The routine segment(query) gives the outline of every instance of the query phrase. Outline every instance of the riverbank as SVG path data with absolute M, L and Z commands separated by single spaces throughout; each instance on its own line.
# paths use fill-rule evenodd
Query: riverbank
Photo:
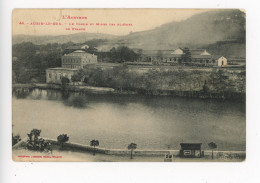
M 96 155 L 94 157 L 92 154 L 94 148 L 90 146 L 74 143 L 65 143 L 62 150 L 55 140 L 45 138 L 46 141 L 50 142 L 53 150 L 52 153 L 48 153 L 31 151 L 26 150 L 26 142 L 27 138 L 26 138 L 13 146 L 13 160 L 16 161 L 79 161 L 102 162 L 110 161 L 113 162 L 127 162 L 131 161 L 136 162 L 165 162 L 165 155 L 168 154 L 174 155 L 172 161 L 177 162 L 202 162 L 230 162 L 240 162 L 245 160 L 246 155 L 245 151 L 214 151 L 214 158 L 212 161 L 211 156 L 212 152 L 208 150 L 204 150 L 204 157 L 198 158 L 181 158 L 179 155 L 179 150 L 140 150 L 136 149 L 133 153 L 134 158 L 130 160 L 130 151 L 126 149 L 115 149 L 95 148 Z
M 22 84 L 16 83 L 12 85 L 13 91 L 16 95 L 18 98 L 22 98 L 28 94 L 34 89 L 46 90 L 50 89 L 51 90 L 56 90 L 70 92 L 80 92 L 84 93 L 103 94 L 111 94 L 130 95 L 135 94 L 133 95 L 139 94 L 143 95 L 164 96 L 175 96 L 189 98 L 213 99 L 228 100 L 246 101 L 245 100 L 246 96 L 245 93 L 231 92 L 223 92 L 219 93 L 200 91 L 189 91 L 167 90 L 153 90 L 137 88 L 130 88 L 126 90 L 122 89 L 117 89 L 106 87 L 82 86 L 84 85 L 71 85 L 73 84 L 68 85 L 64 90 L 61 85 L 55 84 L 42 84 L 38 83 L 26 84 Z

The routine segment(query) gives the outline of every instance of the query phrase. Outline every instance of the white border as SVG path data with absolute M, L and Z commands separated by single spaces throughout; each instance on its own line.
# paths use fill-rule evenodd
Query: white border
M 1 144 L 0 151 L 0 183 L 21 182 L 33 182 L 37 181 L 46 183 L 55 182 L 107 182 L 194 182 L 253 182 L 258 182 L 260 179 L 259 169 L 260 143 L 260 132 L 259 127 L 260 123 L 259 112 L 260 114 L 259 99 L 260 91 L 259 89 L 260 77 L 259 73 L 260 69 L 259 51 L 260 45 L 259 35 L 260 31 L 259 19 L 260 17 L 259 4 L 257 0 L 227 0 L 207 1 L 201 0 L 191 1 L 159 1 L 152 0 L 148 1 L 132 0 L 123 2 L 120 0 L 83 1 L 77 0 L 66 1 L 62 0 L 53 1 L 41 0 L 0 0 L 0 46 L 1 50 L 0 55 L 0 137 Z M 11 14 L 13 8 L 104 8 L 109 8 L 242 8 L 246 10 L 247 16 L 247 158 L 245 162 L 239 163 L 21 163 L 13 162 L 11 158 L 11 57 Z

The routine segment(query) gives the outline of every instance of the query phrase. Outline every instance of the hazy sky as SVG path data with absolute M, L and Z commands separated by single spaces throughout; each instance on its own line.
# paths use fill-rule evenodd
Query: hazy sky
M 104 33 L 118 35 L 127 35 L 130 31 L 137 32 L 152 29 L 168 22 L 185 20 L 195 14 L 196 14 L 211 10 L 205 9 L 15 9 L 13 12 L 13 35 L 21 34 L 32 35 L 62 35 L 83 32 L 100 33 Z M 66 16 L 80 17 L 84 17 L 84 19 L 67 19 Z M 116 24 L 132 24 L 132 26 L 119 26 Z M 95 24 L 97 23 L 107 24 L 106 26 L 102 25 L 102 26 Z M 53 22 L 62 24 L 60 25 L 53 25 Z M 95 23 L 91 27 L 90 23 Z M 36 25 L 31 25 L 32 22 Z M 82 25 L 75 25 L 77 24 L 84 24 Z M 74 25 L 70 24 L 74 23 Z

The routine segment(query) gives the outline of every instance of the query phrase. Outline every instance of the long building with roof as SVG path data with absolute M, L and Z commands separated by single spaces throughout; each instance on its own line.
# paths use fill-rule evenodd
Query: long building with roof
M 173 50 L 144 50 L 143 52 L 144 58 L 143 56 L 144 61 L 150 61 L 156 63 L 176 63 L 180 62 L 184 53 L 183 49 L 179 48 L 172 51 Z M 214 63 L 216 63 L 216 61 L 212 56 L 210 53 L 205 50 L 199 49 L 193 49 L 195 50 L 190 50 L 191 56 L 191 61 L 194 62 L 205 64 Z

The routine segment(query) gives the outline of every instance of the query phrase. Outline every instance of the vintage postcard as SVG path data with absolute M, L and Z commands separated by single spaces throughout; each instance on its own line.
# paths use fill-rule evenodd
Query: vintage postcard
M 44 161 L 117 162 L 240 162 L 246 159 L 246 11 L 238 9 L 14 9 L 12 15 L 12 153 L 13 161 Z

